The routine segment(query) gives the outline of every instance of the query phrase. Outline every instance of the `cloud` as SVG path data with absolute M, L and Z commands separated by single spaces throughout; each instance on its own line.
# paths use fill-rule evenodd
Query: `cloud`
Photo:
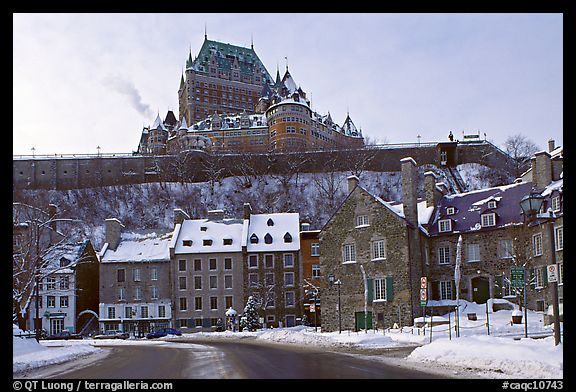
M 109 75 L 103 79 L 103 84 L 111 88 L 115 91 L 127 97 L 130 104 L 136 111 L 148 119 L 153 116 L 154 112 L 148 104 L 144 103 L 139 91 L 132 82 L 119 75 Z

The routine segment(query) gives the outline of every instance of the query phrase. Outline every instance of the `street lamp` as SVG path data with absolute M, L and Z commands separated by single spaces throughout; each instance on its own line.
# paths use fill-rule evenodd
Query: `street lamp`
M 549 229 L 549 235 L 552 265 L 556 265 L 555 245 L 554 236 L 554 222 L 557 218 L 550 209 L 547 214 L 538 214 L 544 200 L 544 196 L 534 192 L 532 192 L 521 199 L 520 205 L 529 223 L 536 219 L 541 219 L 546 222 Z M 554 328 L 555 346 L 560 343 L 559 305 L 558 296 L 558 283 L 556 279 L 552 284 L 553 309 L 554 323 Z
M 334 275 L 330 274 L 328 277 L 330 285 L 336 285 L 338 288 L 338 308 L 339 328 L 339 332 L 340 334 L 342 329 L 341 322 L 341 294 L 340 287 L 342 283 L 339 279 L 335 281 L 334 279 L 335 279 Z

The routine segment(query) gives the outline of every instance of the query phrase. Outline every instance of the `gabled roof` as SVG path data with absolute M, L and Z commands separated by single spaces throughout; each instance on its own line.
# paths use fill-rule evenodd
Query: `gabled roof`
M 463 193 L 444 196 L 439 200 L 434 217 L 429 228 L 430 235 L 470 232 L 488 229 L 498 228 L 514 224 L 523 224 L 523 218 L 520 206 L 520 200 L 532 190 L 532 183 L 516 183 L 514 184 L 484 189 Z M 485 228 L 481 227 L 481 215 L 487 212 L 493 212 L 497 214 L 496 225 Z M 442 219 L 452 219 L 452 231 L 445 233 L 439 233 L 437 222 Z M 497 208 L 487 211 L 487 203 L 492 200 L 497 200 Z M 446 207 L 455 207 L 455 214 L 449 215 L 445 215 Z
M 299 230 L 300 226 L 298 213 L 271 213 L 269 214 L 251 214 L 246 234 L 247 238 L 247 252 L 295 251 L 300 250 L 300 243 Z M 255 233 L 259 240 L 257 244 L 251 243 L 250 238 Z M 265 243 L 265 237 L 268 233 L 272 238 L 272 243 L 268 244 Z M 287 232 L 292 238 L 292 242 L 285 242 L 284 237 Z M 269 226 L 269 220 L 274 224 Z
M 170 261 L 169 246 L 173 232 L 162 229 L 156 230 L 144 230 L 122 233 L 120 242 L 116 250 L 112 250 L 107 247 L 101 255 L 101 263 L 112 262 L 132 262 L 155 261 Z
M 45 273 L 52 271 L 59 273 L 72 273 L 74 268 L 82 259 L 83 254 L 90 241 L 88 240 L 82 242 L 57 244 L 49 248 L 43 257 L 44 262 L 42 272 Z M 61 268 L 61 259 L 67 259 L 67 264 L 66 268 Z
M 151 129 L 153 129 L 167 130 L 162 120 L 159 115 L 158 113 L 157 116 L 153 124 L 150 128 Z
M 184 220 L 181 225 L 179 232 L 175 240 L 174 253 L 176 254 L 203 253 L 237 252 L 241 252 L 242 248 L 243 224 L 243 220 L 239 219 L 207 220 L 209 219 L 199 219 L 195 220 Z M 228 239 L 232 240 L 232 245 L 224 245 L 224 239 Z M 183 241 L 192 241 L 191 246 L 184 246 Z M 204 240 L 212 240 L 211 245 L 204 245 Z

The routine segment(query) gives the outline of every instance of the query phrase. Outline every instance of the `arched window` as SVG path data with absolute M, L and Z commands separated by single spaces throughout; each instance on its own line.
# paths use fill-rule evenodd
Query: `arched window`
M 273 242 L 272 237 L 269 233 L 267 233 L 264 238 L 266 244 L 271 244 Z
M 272 219 L 270 219 L 272 218 L 268 219 L 267 224 L 269 226 L 274 226 L 274 223 Z
M 259 240 L 256 234 L 254 232 L 250 238 L 250 242 L 253 244 L 257 244 Z
M 291 243 L 292 241 L 292 236 L 287 232 L 284 236 L 284 242 L 287 243 Z

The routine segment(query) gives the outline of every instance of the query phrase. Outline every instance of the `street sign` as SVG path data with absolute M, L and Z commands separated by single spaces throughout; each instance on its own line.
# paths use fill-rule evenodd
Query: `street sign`
M 557 266 L 556 264 L 552 264 L 547 266 L 547 273 L 548 281 L 549 283 L 558 282 L 558 271 Z
M 427 277 L 421 277 L 421 285 L 420 283 L 421 289 L 423 289 L 427 288 Z
M 512 267 L 511 270 L 511 287 L 514 288 L 522 288 L 524 285 L 524 276 L 525 272 L 523 267 Z
M 315 312 L 315 304 L 310 304 L 310 312 Z
M 421 290 L 420 288 L 420 300 L 422 301 L 426 301 L 427 299 L 427 289 L 422 288 Z

